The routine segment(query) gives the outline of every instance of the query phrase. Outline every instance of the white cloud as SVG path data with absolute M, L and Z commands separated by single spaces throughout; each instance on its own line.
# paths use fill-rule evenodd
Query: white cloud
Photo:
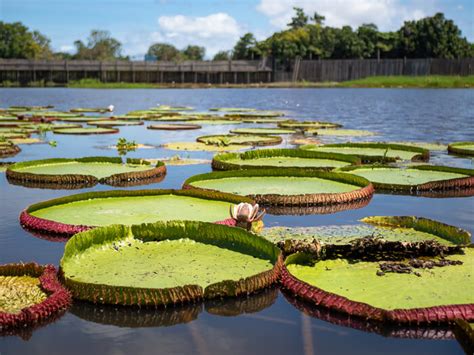
M 75 52 L 75 46 L 71 45 L 63 45 L 61 46 L 60 46 L 59 50 L 60 52 L 71 53 L 71 54 Z
M 219 50 L 231 49 L 242 34 L 243 30 L 234 18 L 225 13 L 217 13 L 206 16 L 198 17 L 178 15 L 174 16 L 161 16 L 158 20 L 159 29 L 151 35 L 153 42 L 168 42 L 180 49 L 190 44 L 202 46 L 206 48 L 207 57 L 211 57 Z
M 285 28 L 290 21 L 294 13 L 293 7 L 300 7 L 304 9 L 307 14 L 311 16 L 316 12 L 325 16 L 326 18 L 325 24 L 334 27 L 340 27 L 346 25 L 356 27 L 364 23 L 375 23 L 382 30 L 394 30 L 399 28 L 405 20 L 418 19 L 434 13 L 433 4 L 432 0 L 424 1 L 412 0 L 410 4 L 402 4 L 400 0 L 262 0 L 256 8 L 270 19 L 270 23 L 277 28 Z

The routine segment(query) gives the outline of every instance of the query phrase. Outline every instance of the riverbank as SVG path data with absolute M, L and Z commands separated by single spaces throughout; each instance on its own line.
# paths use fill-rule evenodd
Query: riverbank
M 257 83 L 247 84 L 233 84 L 229 83 L 223 84 L 191 83 L 164 83 L 160 84 L 146 83 L 128 83 L 122 82 L 116 83 L 112 82 L 106 83 L 101 82 L 95 79 L 85 79 L 71 82 L 65 87 L 72 88 L 113 89 L 154 89 L 185 88 L 189 89 L 198 88 L 474 88 L 474 75 L 470 76 L 379 76 L 344 82 L 310 82 L 306 81 L 290 82 Z M 30 83 L 27 87 L 58 87 L 53 83 L 40 81 Z M 0 87 L 20 87 L 19 83 L 11 82 L 3 82 Z

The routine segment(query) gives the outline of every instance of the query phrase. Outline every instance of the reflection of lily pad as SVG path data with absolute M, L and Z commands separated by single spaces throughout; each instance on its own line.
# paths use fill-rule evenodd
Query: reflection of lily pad
M 360 164 L 360 159 L 356 157 L 347 155 L 327 153 L 315 152 L 297 149 L 262 149 L 258 150 L 248 151 L 244 153 L 231 153 L 216 155 L 213 160 L 213 168 L 217 170 L 228 170 L 249 169 L 273 167 L 295 167 L 314 168 L 324 170 L 330 170 L 334 168 L 347 166 L 353 164 Z
M 449 144 L 448 148 L 448 152 L 461 155 L 474 155 L 474 141 L 470 142 L 458 142 Z
M 55 129 L 54 128 L 53 133 L 58 134 L 81 135 L 98 134 L 112 134 L 117 133 L 120 131 L 118 129 L 114 128 L 91 127 L 86 127 L 84 128 L 69 128 Z
M 474 187 L 474 170 L 439 166 L 423 165 L 418 166 L 413 166 L 409 168 L 401 168 L 385 166 L 372 166 L 350 167 L 342 168 L 342 170 L 364 177 L 373 183 L 376 189 L 383 190 L 390 190 L 415 193 L 418 191 L 429 191 L 459 189 L 466 189 Z
M 181 151 L 205 151 L 216 152 L 235 151 L 239 150 L 250 149 L 252 146 L 238 145 L 232 145 L 222 146 L 210 145 L 198 142 L 173 142 L 162 145 L 165 149 Z
M 161 220 L 174 220 L 179 219 L 212 222 L 228 219 L 229 204 L 254 201 L 245 197 L 228 194 L 198 191 L 166 190 L 113 190 L 111 191 L 95 192 L 73 195 L 34 204 L 25 209 L 20 216 L 20 223 L 28 229 L 49 233 L 61 234 L 69 236 L 94 227 L 120 223 L 128 225 L 153 222 Z
M 56 269 L 52 266 L 43 266 L 33 263 L 27 264 L 12 264 L 0 265 L 0 332 L 8 331 L 14 328 L 23 328 L 33 326 L 59 314 L 67 308 L 71 301 L 70 295 L 59 282 L 56 276 Z
M 356 155 L 361 157 L 364 162 L 373 162 L 384 161 L 389 162 L 397 160 L 429 160 L 429 151 L 422 148 L 412 146 L 392 144 L 380 143 L 342 143 L 340 144 L 328 144 L 321 146 L 308 145 L 300 147 L 300 149 L 311 150 L 344 154 Z
M 10 182 L 16 184 L 22 184 L 25 182 L 44 183 L 46 188 L 48 184 L 59 185 L 63 183 L 67 185 L 73 184 L 102 183 L 114 185 L 126 182 L 149 179 L 159 177 L 166 174 L 166 168 L 162 162 L 158 162 L 156 166 L 153 166 L 148 162 L 136 159 L 129 159 L 127 164 L 123 164 L 121 158 L 105 157 L 85 157 L 87 158 L 67 159 L 49 159 L 21 162 L 11 165 L 7 171 L 7 177 Z
M 186 221 L 172 221 L 138 225 L 129 227 L 118 225 L 101 228 L 79 234 L 69 240 L 65 247 L 64 255 L 60 263 L 65 283 L 75 298 L 91 301 L 95 303 L 131 305 L 161 305 L 183 303 L 198 299 L 240 295 L 254 292 L 271 284 L 277 280 L 282 261 L 280 251 L 269 242 L 242 229 L 207 223 Z
M 187 188 L 226 192 L 253 198 L 259 203 L 266 205 L 304 206 L 346 203 L 358 200 L 370 199 L 373 192 L 373 186 L 365 179 L 360 179 L 353 175 L 302 169 L 282 168 L 278 169 L 256 169 L 232 171 L 225 171 L 196 175 L 186 180 L 183 187 Z
M 238 128 L 236 129 L 230 130 L 230 133 L 237 134 L 241 134 L 262 135 L 271 135 L 288 134 L 292 134 L 296 132 L 296 131 L 291 129 L 275 128 Z
M 225 146 L 228 145 L 253 145 L 255 146 L 272 145 L 278 144 L 282 142 L 282 138 L 278 136 L 262 135 L 261 136 L 255 135 L 237 135 L 230 134 L 226 135 L 214 135 L 202 136 L 197 138 L 197 142 L 200 142 L 209 145 Z

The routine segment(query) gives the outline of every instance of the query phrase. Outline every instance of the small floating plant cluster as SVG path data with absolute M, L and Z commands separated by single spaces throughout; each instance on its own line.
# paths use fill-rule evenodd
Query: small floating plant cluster
M 20 217 L 21 226 L 40 238 L 67 242 L 58 272 L 54 267 L 31 264 L 0 265 L 0 333 L 12 334 L 19 328 L 39 326 L 53 320 L 68 308 L 72 299 L 103 305 L 156 307 L 183 304 L 191 306 L 202 299 L 212 303 L 207 312 L 227 312 L 218 306 L 219 299 L 251 294 L 280 282 L 289 302 L 308 314 L 340 324 L 380 333 L 381 325 L 427 327 L 456 321 L 464 340 L 474 319 L 473 283 L 474 257 L 470 235 L 467 231 L 432 220 L 410 216 L 366 217 L 357 225 L 314 227 L 263 227 L 263 214 L 293 214 L 328 213 L 367 206 L 374 193 L 401 193 L 432 197 L 472 196 L 474 192 L 474 170 L 428 165 L 431 147 L 405 143 L 369 143 L 308 144 L 293 148 L 270 148 L 230 152 L 281 143 L 286 135 L 321 136 L 371 136 L 374 132 L 343 129 L 341 124 L 324 121 L 297 121 L 286 118 L 283 113 L 245 108 L 212 108 L 205 112 L 196 112 L 190 107 L 161 105 L 150 109 L 133 111 L 123 115 L 113 115 L 113 108 L 75 108 L 67 112 L 51 111 L 52 107 L 12 107 L 0 111 L 0 157 L 13 156 L 20 150 L 14 139 L 25 139 L 42 127 L 56 134 L 117 133 L 120 126 L 140 126 L 151 120 L 150 130 L 198 130 L 209 124 L 267 123 L 272 127 L 234 128 L 227 134 L 198 136 L 195 142 L 173 142 L 164 147 L 173 150 L 205 150 L 219 152 L 212 159 L 213 172 L 193 176 L 185 180 L 181 190 L 114 190 L 80 193 L 33 204 L 22 211 Z M 100 157 L 87 157 L 72 159 L 48 159 L 15 163 L 5 167 L 9 183 L 30 187 L 53 188 L 85 188 L 101 183 L 116 186 L 142 185 L 163 180 L 167 169 L 162 161 Z M 459 142 L 445 147 L 451 154 L 472 155 L 473 142 Z M 135 143 L 120 139 L 116 146 L 121 156 L 134 149 Z M 400 162 L 423 162 L 419 165 L 401 166 Z M 170 324 L 161 318 L 152 324 Z

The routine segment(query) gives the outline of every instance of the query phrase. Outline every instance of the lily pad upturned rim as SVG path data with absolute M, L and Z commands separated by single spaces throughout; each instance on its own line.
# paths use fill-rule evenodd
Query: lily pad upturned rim
M 114 190 L 89 192 L 71 195 L 44 201 L 30 205 L 21 212 L 19 219 L 21 226 L 27 230 L 41 233 L 42 235 L 49 234 L 59 237 L 70 237 L 78 233 L 98 227 L 93 226 L 68 224 L 33 216 L 31 213 L 38 210 L 58 205 L 97 198 L 122 197 L 173 195 L 191 197 L 228 202 L 233 204 L 237 204 L 243 202 L 254 204 L 254 200 L 246 197 L 232 194 L 212 191 L 188 190 L 160 189 L 147 189 L 145 190 Z M 224 224 L 231 225 L 233 220 L 229 218 L 221 222 Z
M 411 161 L 428 161 L 430 157 L 430 153 L 429 150 L 423 148 L 412 146 L 399 144 L 395 144 L 379 142 L 367 142 L 353 143 L 349 142 L 347 143 L 343 143 L 327 144 L 319 146 L 315 145 L 303 145 L 298 148 L 300 149 L 307 150 L 311 150 L 318 147 L 337 147 L 360 148 L 390 149 L 398 150 L 402 150 L 411 152 L 418 153 L 412 157 Z M 395 162 L 397 159 L 390 157 L 378 156 L 374 156 L 355 154 L 351 154 L 361 157 L 363 163 L 388 162 Z
M 310 303 L 353 316 L 383 322 L 402 323 L 445 323 L 461 317 L 468 319 L 474 319 L 474 304 L 460 304 L 419 308 L 386 310 L 369 304 L 351 300 L 343 296 L 324 290 L 300 280 L 289 272 L 286 265 L 306 260 L 309 256 L 303 253 L 298 253 L 288 256 L 282 270 L 282 285 L 293 294 Z M 361 219 L 362 222 L 375 225 L 410 228 L 435 235 L 459 245 L 466 245 L 470 246 L 470 233 L 460 228 L 426 218 L 413 216 L 372 216 Z
M 241 153 L 224 153 L 215 155 L 212 161 L 212 168 L 216 170 L 234 170 L 270 168 L 267 166 L 262 166 L 239 164 L 229 163 L 228 160 L 240 159 L 243 161 L 257 158 L 278 157 L 292 157 L 314 159 L 321 159 L 336 160 L 350 163 L 352 165 L 360 165 L 362 160 L 358 157 L 344 154 L 320 152 L 296 149 L 283 148 L 279 149 L 265 149 L 253 150 Z M 332 170 L 334 167 L 321 167 L 319 168 L 312 168 L 316 170 Z M 304 169 L 310 169 L 309 167 Z
M 53 129 L 52 133 L 56 134 L 75 135 L 82 135 L 103 134 L 114 134 L 119 132 L 119 128 L 106 127 L 108 128 L 102 127 L 84 127 L 83 126 L 82 131 L 69 131 L 75 129 L 73 128 Z
M 460 155 L 464 155 L 473 156 L 474 154 L 474 150 L 472 149 L 464 149 L 463 146 L 470 145 L 474 145 L 474 141 L 465 141 L 463 142 L 458 142 L 450 143 L 448 146 L 448 152 L 451 153 Z
M 327 128 L 339 128 L 343 127 L 343 125 L 338 123 L 322 121 L 299 121 L 296 120 L 292 121 L 282 122 L 278 123 L 278 126 L 284 128 L 289 128 L 302 129 L 309 128 L 307 129 L 314 128 L 318 128 L 322 129 Z
M 453 167 L 432 165 L 411 166 L 409 169 L 419 170 L 434 171 L 453 173 L 467 175 L 469 176 L 465 177 L 427 182 L 422 184 L 414 185 L 392 184 L 388 182 L 381 183 L 379 182 L 372 182 L 376 190 L 385 191 L 397 191 L 403 193 L 418 194 L 422 195 L 426 192 L 431 193 L 429 192 L 470 189 L 470 188 L 474 187 L 474 170 Z M 359 169 L 401 169 L 397 167 L 386 165 L 367 165 L 363 166 L 353 166 L 343 167 L 338 170 L 351 173 L 349 172 Z M 432 197 L 436 196 L 434 193 Z
M 10 264 L 0 265 L 0 276 L 29 276 L 38 278 L 40 282 L 40 287 L 49 295 L 44 301 L 29 307 L 23 308 L 20 313 L 15 314 L 0 312 L 0 332 L 7 331 L 11 329 L 29 327 L 37 325 L 58 314 L 65 311 L 71 303 L 71 294 L 62 286 L 57 277 L 57 271 L 55 267 L 51 265 L 42 266 L 35 263 L 17 264 Z
M 66 243 L 64 254 L 60 262 L 61 273 L 64 283 L 75 299 L 87 300 L 95 303 L 129 305 L 150 306 L 154 307 L 192 302 L 196 300 L 238 296 L 244 294 L 249 294 L 271 285 L 278 280 L 283 263 L 281 251 L 270 242 L 245 230 L 211 223 L 194 221 L 162 221 L 153 223 L 129 226 L 117 225 L 108 226 L 77 234 Z M 241 252 L 256 257 L 263 257 L 269 260 L 273 264 L 272 268 L 249 277 L 238 280 L 225 280 L 211 284 L 204 288 L 199 285 L 185 285 L 169 288 L 139 288 L 131 286 L 119 286 L 89 283 L 74 280 L 65 275 L 64 268 L 70 258 L 82 252 L 90 247 L 101 243 L 121 240 L 130 236 L 148 242 L 152 241 L 175 240 L 187 238 L 195 241 Z
M 254 127 L 250 127 L 252 128 L 240 128 L 232 129 L 229 131 L 231 134 L 235 134 L 242 135 L 240 134 L 248 135 L 246 134 L 255 135 L 281 135 L 292 134 L 296 133 L 296 130 L 291 129 L 279 128 L 272 128 L 268 127 L 264 128 Z
M 467 354 L 472 354 L 474 351 L 474 330 L 472 326 L 466 321 L 462 319 L 456 319 L 454 322 L 454 333 L 456 338 L 466 353 Z
M 125 183 L 140 181 L 161 177 L 166 174 L 166 165 L 159 160 L 153 168 L 147 160 L 127 158 L 127 164 L 149 165 L 150 169 L 133 172 L 135 171 L 114 174 L 100 179 L 92 175 L 76 174 L 40 174 L 17 171 L 15 169 L 29 167 L 46 164 L 75 162 L 86 163 L 107 163 L 122 164 L 121 158 L 115 157 L 84 157 L 82 158 L 56 158 L 19 162 L 11 165 L 7 168 L 6 175 L 10 183 L 22 185 L 33 183 L 35 187 L 41 187 L 46 188 L 50 185 L 55 188 L 63 184 L 66 186 L 75 185 L 85 186 L 89 187 L 99 183 L 115 186 L 121 186 Z
M 191 130 L 200 129 L 203 127 L 197 124 L 183 124 L 177 123 L 175 124 L 153 124 L 148 126 L 147 129 L 156 130 Z
M 236 143 L 230 143 L 230 145 L 241 145 L 262 146 L 275 145 L 279 144 L 284 140 L 279 136 L 267 135 L 245 134 L 240 134 L 236 135 L 230 134 L 215 134 L 211 135 L 207 135 L 198 137 L 196 139 L 197 142 L 209 145 L 216 145 L 218 144 L 206 143 L 206 139 L 216 137 L 222 137 L 226 136 L 230 137 L 235 136 L 244 137 L 248 137 L 249 139 L 248 141 L 244 141 Z
M 336 181 L 361 187 L 353 191 L 338 193 L 320 193 L 289 195 L 271 194 L 264 194 L 250 195 L 246 197 L 254 199 L 257 203 L 268 206 L 311 206 L 324 205 L 343 204 L 361 200 L 370 200 L 374 192 L 373 186 L 367 179 L 351 174 L 328 172 L 311 169 L 297 168 L 281 168 L 279 169 L 256 169 L 242 170 L 220 171 L 195 175 L 187 179 L 183 184 L 183 189 L 207 191 L 214 191 L 216 190 L 202 188 L 193 186 L 192 183 L 196 181 L 238 177 L 263 177 L 267 176 L 276 177 L 286 176 L 297 177 L 312 177 Z
M 90 121 L 86 123 L 91 126 L 102 127 L 107 127 L 105 128 L 116 126 L 133 126 L 144 125 L 144 122 L 140 120 L 130 120 L 110 119 L 106 119 L 108 120 L 104 120 Z

